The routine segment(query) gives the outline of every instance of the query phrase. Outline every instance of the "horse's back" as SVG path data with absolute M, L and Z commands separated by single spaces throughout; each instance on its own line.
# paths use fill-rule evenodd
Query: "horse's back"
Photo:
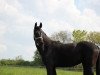
M 77 42 L 77 46 L 81 48 L 82 49 L 89 49 L 94 50 L 95 49 L 99 49 L 98 46 L 91 42 L 86 41 L 82 41 L 78 43 Z

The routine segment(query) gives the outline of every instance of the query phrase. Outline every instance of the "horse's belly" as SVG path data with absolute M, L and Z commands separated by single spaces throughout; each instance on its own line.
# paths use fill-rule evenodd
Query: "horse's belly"
M 71 61 L 67 62 L 66 61 L 64 62 L 57 62 L 56 65 L 58 67 L 70 67 L 80 64 L 81 62 L 79 59 L 78 61 L 72 62 Z
M 68 56 L 63 56 L 58 58 L 55 64 L 56 64 L 57 67 L 71 67 L 77 65 L 81 63 L 81 59 L 80 55 L 72 56 L 74 55 L 70 56 L 72 55 Z

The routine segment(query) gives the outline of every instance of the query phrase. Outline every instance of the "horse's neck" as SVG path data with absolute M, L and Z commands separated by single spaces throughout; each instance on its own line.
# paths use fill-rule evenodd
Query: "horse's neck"
M 44 44 L 46 45 L 50 45 L 52 41 L 47 35 L 44 37 L 43 38 Z
M 40 55 L 43 55 L 43 51 L 45 51 L 43 50 L 44 48 L 43 48 L 43 45 L 38 45 L 36 44 L 36 46 L 40 54 Z M 36 42 L 35 42 L 36 43 Z
M 47 45 L 51 44 L 51 42 L 52 40 L 47 36 L 43 30 L 42 31 L 42 37 L 45 45 Z

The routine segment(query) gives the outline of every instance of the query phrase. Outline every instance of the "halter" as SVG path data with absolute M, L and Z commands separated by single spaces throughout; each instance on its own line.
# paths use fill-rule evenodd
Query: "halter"
M 42 36 L 36 38 L 35 36 L 35 40 L 42 39 L 43 39 Z
M 35 38 L 35 41 L 39 39 L 42 39 L 43 41 L 43 37 L 42 36 L 38 37 L 36 38 L 35 36 L 34 40 Z M 35 42 L 38 47 L 39 45 L 39 43 L 37 42 Z M 43 46 L 43 50 L 44 52 L 44 48 Z M 44 45 L 45 44 L 41 45 L 44 46 Z
M 35 40 L 42 39 L 44 38 L 40 37 L 42 36 L 35 38 Z M 37 43 L 35 44 L 39 46 L 39 43 L 35 42 Z
M 41 36 L 36 38 L 35 36 L 35 40 L 42 39 L 43 39 L 42 34 L 41 32 Z

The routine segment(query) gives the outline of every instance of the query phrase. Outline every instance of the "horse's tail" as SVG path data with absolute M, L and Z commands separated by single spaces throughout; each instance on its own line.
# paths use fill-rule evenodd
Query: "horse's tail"
M 100 51 L 98 57 L 96 64 L 96 75 L 100 75 Z

